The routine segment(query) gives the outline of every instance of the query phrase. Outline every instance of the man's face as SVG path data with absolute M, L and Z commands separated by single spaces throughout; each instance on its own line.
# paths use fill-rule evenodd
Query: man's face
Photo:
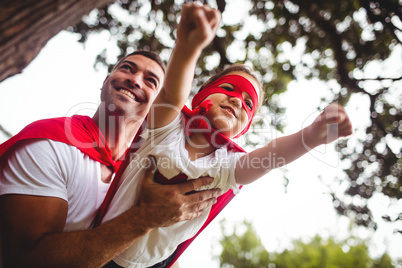
M 120 115 L 126 118 L 132 116 L 145 116 L 148 112 L 150 107 L 160 90 L 163 83 L 164 73 L 158 63 L 151 59 L 142 55 L 133 55 L 124 59 L 110 74 L 104 81 L 101 91 L 101 101 L 104 106 L 105 104 L 106 111 L 116 115 Z

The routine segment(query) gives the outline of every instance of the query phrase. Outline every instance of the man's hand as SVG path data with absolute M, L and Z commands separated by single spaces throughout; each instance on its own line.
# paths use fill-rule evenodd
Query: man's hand
M 209 184 L 213 182 L 213 178 L 205 177 L 185 182 L 180 184 L 168 185 L 162 185 L 157 183 L 153 180 L 156 167 L 154 158 L 151 157 L 151 164 L 145 174 L 140 192 L 139 201 L 136 206 L 144 209 L 152 227 L 159 227 L 168 226 L 178 222 L 195 218 L 201 215 L 206 208 L 216 203 L 216 198 L 221 194 L 221 190 L 215 189 L 188 194 L 196 189 Z
M 310 134 L 315 143 L 322 144 L 327 144 L 341 137 L 344 137 L 352 134 L 352 125 L 348 116 L 343 107 L 337 104 L 333 103 L 324 109 L 322 113 L 317 117 L 310 127 Z
M 206 5 L 202 6 L 193 3 L 191 4 L 184 4 L 182 9 L 180 22 L 178 26 L 177 33 L 177 43 L 189 49 L 201 50 L 205 48 L 213 39 L 217 30 L 221 20 L 221 16 L 220 12 Z

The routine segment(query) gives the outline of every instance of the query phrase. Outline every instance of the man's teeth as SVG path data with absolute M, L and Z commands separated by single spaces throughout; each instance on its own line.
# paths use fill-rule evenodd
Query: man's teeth
M 119 89 L 119 93 L 120 92 L 126 95 L 131 98 L 131 99 L 136 100 L 135 96 L 130 92 L 124 89 Z

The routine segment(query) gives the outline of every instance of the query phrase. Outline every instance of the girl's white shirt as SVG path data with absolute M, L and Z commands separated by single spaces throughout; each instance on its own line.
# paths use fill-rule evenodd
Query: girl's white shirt
M 152 155 L 156 157 L 158 164 L 158 171 L 169 179 L 182 172 L 192 179 L 204 176 L 210 176 L 215 178 L 214 183 L 207 188 L 220 188 L 225 192 L 231 188 L 237 194 L 239 190 L 235 180 L 235 164 L 244 153 L 228 152 L 225 146 L 206 156 L 193 161 L 189 160 L 188 153 L 185 147 L 185 136 L 180 114 L 176 119 L 166 126 L 156 129 L 146 129 L 142 136 L 145 141 L 133 157 L 130 164 L 122 175 L 120 185 L 103 221 L 109 220 L 127 210 L 137 202 L 139 186 L 144 173 L 144 167 L 148 164 L 146 160 L 148 155 Z M 140 239 L 128 249 L 113 260 L 119 265 L 125 267 L 148 267 L 164 260 L 172 254 L 179 244 L 195 235 L 207 218 L 210 208 L 203 215 L 193 220 L 178 223 L 168 227 L 155 229 Z

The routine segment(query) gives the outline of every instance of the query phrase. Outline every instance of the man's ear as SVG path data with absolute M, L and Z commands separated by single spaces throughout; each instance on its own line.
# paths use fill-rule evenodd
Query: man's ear
M 103 82 L 104 85 L 108 79 L 110 75 L 107 75 Z

